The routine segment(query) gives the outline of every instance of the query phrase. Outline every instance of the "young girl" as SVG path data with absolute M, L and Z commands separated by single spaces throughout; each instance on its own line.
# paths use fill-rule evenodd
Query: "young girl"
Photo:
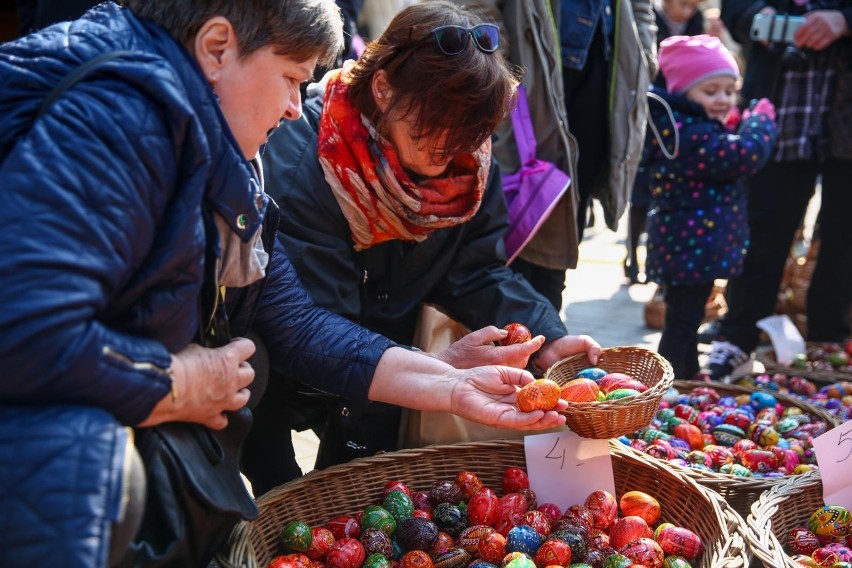
M 745 114 L 737 131 L 732 131 L 724 124 L 730 113 L 735 110 L 739 77 L 738 67 L 732 55 L 717 38 L 706 35 L 693 36 L 672 36 L 660 44 L 659 63 L 667 82 L 667 91 L 653 90 L 645 159 L 650 172 L 652 197 L 648 220 L 647 272 L 650 279 L 665 286 L 666 320 L 658 351 L 672 363 L 676 379 L 692 379 L 698 371 L 697 330 L 704 315 L 704 306 L 716 278 L 728 278 L 740 273 L 748 245 L 745 191 L 741 180 L 760 169 L 768 159 L 775 139 L 774 107 L 764 98 Z

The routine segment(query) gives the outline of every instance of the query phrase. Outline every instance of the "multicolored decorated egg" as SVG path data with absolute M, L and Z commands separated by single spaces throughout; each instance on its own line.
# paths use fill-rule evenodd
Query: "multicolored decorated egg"
M 468 552 L 473 555 L 478 555 L 479 544 L 482 539 L 495 532 L 493 527 L 485 525 L 474 525 L 463 530 L 460 534 L 458 540 L 458 544 Z
M 649 538 L 653 537 L 653 532 L 645 520 L 641 517 L 633 515 L 617 518 L 609 530 L 609 544 L 619 550 L 632 541 L 643 538 Z
M 511 528 L 521 523 L 524 515 L 528 508 L 526 497 L 517 491 L 503 496 L 499 500 L 499 507 L 500 513 L 494 527 L 498 532 L 506 536 Z
M 541 378 L 534 381 L 523 386 L 517 394 L 517 404 L 520 411 L 525 412 L 531 412 L 537 410 L 547 411 L 556 407 L 560 397 L 560 385 L 553 380 Z
M 713 428 L 712 433 L 718 445 L 731 447 L 746 436 L 745 432 L 737 426 L 726 424 L 721 424 Z
M 506 537 L 497 532 L 493 532 L 485 536 L 479 541 L 478 550 L 480 558 L 490 563 L 497 564 L 501 563 L 506 554 Z
M 839 560 L 839 555 L 834 551 L 826 547 L 816 549 L 812 552 L 811 557 L 813 559 L 817 566 L 834 566 Z
M 404 551 L 418 550 L 429 551 L 434 545 L 438 537 L 439 528 L 433 521 L 416 517 L 410 517 L 400 522 L 397 529 L 396 536 L 396 540 Z
M 776 445 L 778 443 L 780 436 L 778 432 L 770 425 L 763 423 L 755 423 L 750 426 L 748 432 L 749 438 L 760 446 L 767 447 Z
M 391 568 L 392 566 L 391 562 L 388 557 L 378 553 L 374 553 L 368 555 L 364 561 L 363 568 Z
M 521 488 L 516 491 L 525 498 L 527 505 L 526 511 L 533 510 L 538 506 L 537 497 L 534 491 L 530 488 Z
M 467 551 L 460 547 L 452 547 L 441 552 L 433 557 L 433 562 L 434 568 L 460 568 L 468 565 L 472 557 Z
M 584 505 L 591 510 L 594 520 L 594 527 L 601 529 L 608 529 L 613 523 L 617 515 L 618 509 L 617 501 L 614 495 L 604 490 L 595 490 L 587 498 Z
M 667 554 L 679 555 L 688 558 L 694 558 L 700 555 L 704 549 L 702 540 L 698 535 L 683 527 L 672 526 L 661 529 L 657 536 L 657 541 L 663 551 Z
M 317 561 L 321 559 L 330 551 L 335 540 L 333 533 L 329 529 L 322 527 L 314 527 L 312 530 L 312 538 L 309 548 L 303 553 L 311 559 Z
M 577 372 L 574 378 L 579 378 L 590 379 L 597 382 L 598 381 L 608 374 L 606 370 L 596 367 L 588 367 Z
M 285 551 L 292 552 L 303 552 L 309 549 L 312 541 L 313 533 L 311 526 L 307 523 L 300 521 L 292 521 L 283 527 L 279 535 L 279 541 L 281 546 Z
M 509 323 L 502 328 L 508 332 L 507 336 L 501 339 L 499 344 L 506 346 L 525 342 L 531 340 L 532 336 L 530 330 L 525 325 L 518 323 Z
M 626 388 L 620 388 L 613 390 L 606 394 L 605 399 L 606 401 L 614 400 L 618 400 L 630 397 L 636 396 L 641 393 L 637 390 Z
M 383 508 L 391 514 L 397 523 L 404 519 L 413 516 L 414 506 L 411 497 L 403 491 L 399 490 L 392 490 L 385 497 L 382 504 Z
M 557 539 L 549 539 L 544 541 L 538 549 L 534 557 L 534 561 L 538 568 L 544 568 L 548 566 L 569 566 L 572 556 L 572 552 L 570 546 L 564 541 Z
M 606 375 L 598 381 L 598 385 L 601 391 L 607 393 L 620 388 L 626 388 L 635 390 L 639 392 L 643 392 L 647 390 L 648 386 L 628 375 L 617 373 L 611 373 Z
M 593 380 L 586 378 L 579 378 L 566 382 L 561 388 L 561 398 L 569 402 L 592 402 L 597 401 L 600 390 L 597 384 Z
M 558 520 L 562 516 L 562 512 L 560 508 L 556 505 L 552 503 L 543 503 L 537 507 L 537 510 L 541 511 L 548 519 L 551 523 L 551 524 Z
M 743 453 L 741 457 L 742 464 L 754 473 L 766 473 L 774 471 L 777 467 L 778 463 L 778 458 L 773 452 L 764 450 L 751 450 Z
M 656 524 L 660 517 L 660 502 L 650 495 L 642 491 L 628 491 L 617 501 L 622 514 L 626 517 L 634 515 L 638 517 L 642 517 L 649 526 Z
M 456 475 L 455 484 L 462 489 L 462 497 L 464 500 L 468 500 L 474 495 L 483 489 L 484 485 L 480 478 L 472 472 L 468 471 L 461 471 Z
M 365 554 L 368 556 L 375 553 L 381 554 L 388 558 L 393 558 L 393 551 L 391 539 L 389 535 L 383 531 L 377 528 L 368 528 L 362 532 L 359 540 L 364 548 Z
M 681 556 L 677 555 L 671 555 L 665 557 L 663 563 L 663 568 L 692 568 L 692 564 L 685 558 Z
M 455 546 L 455 539 L 447 533 L 440 530 L 434 545 L 428 551 L 431 557 L 434 557 L 446 550 Z
M 402 491 L 410 497 L 414 496 L 406 484 L 399 480 L 390 480 L 384 485 L 382 495 L 384 499 L 390 492 L 395 490 Z
M 503 560 L 501 564 L 502 568 L 537 568 L 532 558 L 527 554 L 519 552 L 513 552 L 508 554 Z
M 469 527 L 469 522 L 466 514 L 462 512 L 459 507 L 451 503 L 441 503 L 435 506 L 433 513 L 433 520 L 440 530 L 445 532 L 455 538 L 460 534 L 463 529 Z
M 518 525 L 509 530 L 507 536 L 506 551 L 510 553 L 513 552 L 522 552 L 532 557 L 541 545 L 544 539 L 536 530 L 529 526 L 525 525 Z
M 620 553 L 630 558 L 633 563 L 643 566 L 653 568 L 659 568 L 662 566 L 665 554 L 659 544 L 651 538 L 640 538 L 627 543 L 624 547 L 620 549 Z
M 800 554 L 806 554 L 808 555 L 821 546 L 821 545 L 816 535 L 805 527 L 797 527 L 788 532 L 787 546 L 793 553 Z
M 366 556 L 364 548 L 359 540 L 352 538 L 344 538 L 336 541 L 326 556 L 326 563 L 329 568 L 360 568 L 364 562 Z
M 545 537 L 550 534 L 552 524 L 548 519 L 543 512 L 536 510 L 528 510 L 523 517 L 520 524 L 532 527 L 537 532 L 543 537 Z
M 808 529 L 812 531 L 816 536 L 844 537 L 848 534 L 852 523 L 852 516 L 847 508 L 837 505 L 828 505 L 818 509 L 812 513 L 808 521 Z
M 392 535 L 396 529 L 396 521 L 389 511 L 378 505 L 370 505 L 365 508 L 362 513 L 360 519 L 361 530 L 365 530 L 369 528 L 376 528 L 382 530 L 388 535 Z
M 429 497 L 432 504 L 435 505 L 442 503 L 449 503 L 456 504 L 462 499 L 462 489 L 456 484 L 454 480 L 441 480 L 433 483 L 429 493 Z
M 594 516 L 591 510 L 587 506 L 578 504 L 571 504 L 566 510 L 561 519 L 570 520 L 584 528 L 588 533 L 594 526 Z
M 633 560 L 623 554 L 617 553 L 605 557 L 601 566 L 603 568 L 630 568 L 633 564 Z

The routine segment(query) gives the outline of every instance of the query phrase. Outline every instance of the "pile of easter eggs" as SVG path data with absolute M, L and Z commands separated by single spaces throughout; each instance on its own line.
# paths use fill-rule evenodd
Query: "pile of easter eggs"
M 563 384 L 561 388 L 561 397 L 568 402 L 590 402 L 619 400 L 640 394 L 648 389 L 647 385 L 627 374 L 616 372 L 610 372 L 598 367 L 588 367 L 577 372 L 574 378 Z
M 571 505 L 564 511 L 552 503 L 538 504 L 525 471 L 517 467 L 508 467 L 502 478 L 502 497 L 484 485 L 477 475 L 469 471 L 459 471 L 455 478 L 436 481 L 428 491 L 413 492 L 400 480 L 391 480 L 384 485 L 381 503 L 370 505 L 357 513 L 338 515 L 317 527 L 296 519 L 282 527 L 279 538 L 282 554 L 268 563 L 267 568 L 543 568 L 558 566 L 578 568 L 625 568 L 638 565 L 653 568 L 685 568 L 705 551 L 701 538 L 690 530 L 660 521 L 662 508 L 652 495 L 638 491 L 627 492 L 619 499 L 605 490 L 596 490 L 581 504 Z
M 786 550 L 791 553 L 792 559 L 801 565 L 810 567 L 827 566 L 832 566 L 836 568 L 852 568 L 852 515 L 847 508 L 837 505 L 827 505 L 814 511 L 807 520 L 807 525 L 794 528 L 787 533 Z
M 805 353 L 799 353 L 794 356 L 789 366 L 795 368 L 812 371 L 822 371 L 826 372 L 837 371 L 852 374 L 852 339 L 843 345 L 835 342 L 822 342 L 809 345 Z
M 827 430 L 828 424 L 792 406 L 782 407 L 773 394 L 767 391 L 758 391 L 737 396 L 722 396 L 713 387 L 697 387 L 688 394 L 681 394 L 674 388 L 664 396 L 660 408 L 649 426 L 619 439 L 624 443 L 653 457 L 693 469 L 723 473 L 744 477 L 781 477 L 791 474 L 799 474 L 816 468 L 816 458 L 812 444 L 814 438 Z
M 736 384 L 774 392 L 778 392 L 798 397 L 839 417 L 840 421 L 844 422 L 852 418 L 852 382 L 840 381 L 830 384 L 819 386 L 814 382 L 802 377 L 783 373 L 765 374 L 749 375 L 737 379 Z

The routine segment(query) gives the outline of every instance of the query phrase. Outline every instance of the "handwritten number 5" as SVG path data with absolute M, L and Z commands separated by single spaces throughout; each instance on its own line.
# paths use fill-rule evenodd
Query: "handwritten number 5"
M 848 430 L 839 434 L 837 446 L 839 447 L 843 442 L 847 442 L 852 443 L 852 430 Z M 852 453 L 852 447 L 850 447 L 845 457 L 836 461 L 836 463 L 842 462 L 848 459 Z

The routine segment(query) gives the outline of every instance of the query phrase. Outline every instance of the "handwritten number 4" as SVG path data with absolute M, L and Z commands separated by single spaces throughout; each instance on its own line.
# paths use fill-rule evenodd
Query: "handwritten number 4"
M 837 446 L 839 447 L 843 442 L 847 442 L 852 443 L 852 429 L 845 431 L 839 434 Z M 848 459 L 852 454 L 852 447 L 850 447 L 846 455 L 842 459 L 838 459 L 836 463 L 842 462 Z
M 561 461 L 560 466 L 560 470 L 564 469 L 566 453 L 565 449 L 563 447 L 561 455 L 557 454 L 553 454 L 559 444 L 559 439 L 557 438 L 554 443 L 554 445 L 545 457 L 549 459 L 560 459 Z

